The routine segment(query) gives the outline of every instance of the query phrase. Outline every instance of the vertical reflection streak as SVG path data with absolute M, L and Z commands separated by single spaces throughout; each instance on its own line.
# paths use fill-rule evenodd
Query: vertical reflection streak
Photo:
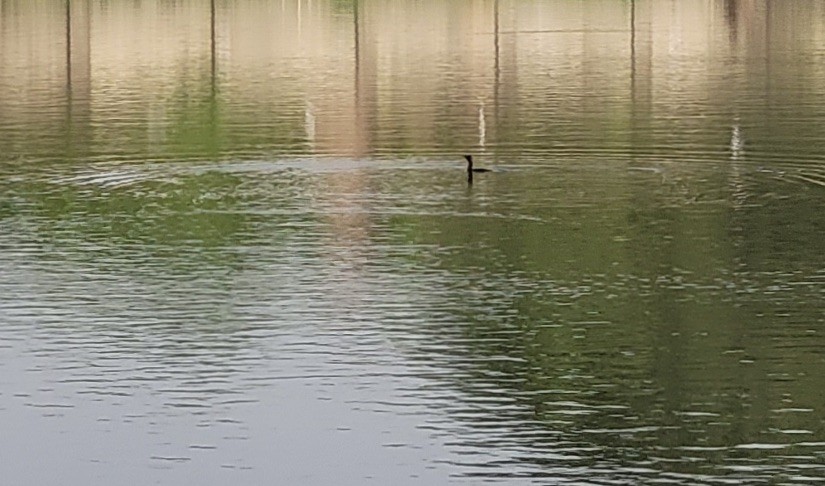
M 212 93 L 214 97 L 215 91 L 215 84 L 217 64 L 216 53 L 216 7 L 215 0 L 211 0 L 211 8 L 210 17 L 211 21 L 210 30 L 211 65 L 211 71 Z
M 500 118 L 500 46 L 500 41 L 499 37 L 500 33 L 499 0 L 494 0 L 494 94 L 494 107 L 495 125 L 497 128 Z M 498 130 L 496 130 L 495 137 L 498 138 Z
M 65 28 L 66 38 L 66 87 L 69 100 L 69 106 L 71 103 L 71 80 L 72 76 L 71 55 L 72 44 L 71 39 L 72 32 L 71 25 L 71 0 L 66 0 L 66 24 Z

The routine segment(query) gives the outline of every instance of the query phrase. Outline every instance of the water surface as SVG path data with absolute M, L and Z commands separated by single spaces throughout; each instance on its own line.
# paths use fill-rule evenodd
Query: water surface
M 0 457 L 0 473 L 12 484 L 120 484 L 141 477 L 152 484 L 567 484 L 809 484 L 825 480 L 825 358 L 825 215 L 825 4 L 815 1 L 586 1 L 331 2 L 327 1 L 36 2 L 0 0 Z M 496 172 L 478 175 L 468 186 L 461 156 L 468 152 Z

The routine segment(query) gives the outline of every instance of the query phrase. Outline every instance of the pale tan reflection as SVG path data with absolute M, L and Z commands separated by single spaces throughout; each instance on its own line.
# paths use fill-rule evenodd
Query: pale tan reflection
M 482 102 L 478 109 L 478 118 L 479 146 L 482 150 L 486 145 L 486 123 L 485 106 Z
M 89 0 L 66 0 L 66 74 L 67 82 L 67 128 L 69 133 L 67 150 L 72 154 L 86 147 L 91 136 L 92 87 L 91 38 L 91 11 Z
M 354 104 L 354 120 L 352 136 L 352 155 L 358 157 L 366 155 L 372 151 L 371 139 L 374 133 L 374 125 L 378 109 L 377 78 L 378 53 L 375 24 L 371 23 L 371 12 L 366 11 L 364 0 L 355 0 L 354 7 L 354 70 L 355 83 Z
M 27 127 L 31 132 L 39 134 L 64 133 L 68 109 L 67 88 L 69 82 L 66 65 L 67 59 L 67 5 L 62 2 L 33 2 L 29 0 L 3 0 L 0 18 L 0 120 L 12 126 Z M 0 152 L 4 152 L 9 142 L 5 136 L 0 136 Z M 31 109 L 32 105 L 39 106 L 37 110 Z
M 323 247 L 330 249 L 327 256 L 331 262 L 343 263 L 347 265 L 346 279 L 359 280 L 363 265 L 368 261 L 372 244 L 370 240 L 373 233 L 372 207 L 368 197 L 370 193 L 365 176 L 358 169 L 334 174 L 324 178 L 325 187 L 323 192 L 327 195 L 321 203 L 326 208 L 323 212 L 330 229 L 329 240 Z
M 352 61 L 352 94 L 350 99 L 333 99 L 326 96 L 314 96 L 310 91 L 306 104 L 306 133 L 310 149 L 317 152 L 342 154 L 358 158 L 368 155 L 372 150 L 372 141 L 378 107 L 377 92 L 377 49 L 374 25 L 370 23 L 372 14 L 366 11 L 363 0 L 355 0 L 353 4 L 352 40 L 353 50 L 351 56 L 341 56 Z M 364 194 L 368 193 L 365 179 L 359 170 L 336 172 L 327 178 L 325 192 L 332 199 L 325 203 L 334 210 L 323 211 L 331 229 L 331 242 L 324 247 L 335 249 L 327 255 L 333 262 L 346 264 L 346 268 L 340 276 L 342 287 L 334 297 L 340 299 L 344 307 L 350 303 L 347 291 L 362 281 L 361 268 L 367 257 L 366 252 L 370 246 L 369 237 L 372 224 L 369 208 L 364 207 Z
M 359 2 L 341 4 L 327 0 L 283 0 L 263 5 L 259 3 L 235 2 L 221 14 L 227 17 L 228 32 L 222 41 L 226 46 L 226 58 L 220 69 L 227 84 L 221 88 L 221 94 L 248 108 L 248 115 L 254 115 L 258 122 L 297 115 L 301 118 L 308 152 L 316 153 L 356 154 L 365 152 L 369 146 L 371 116 L 368 111 L 376 83 L 370 79 L 375 77 L 374 37 L 371 26 L 365 23 Z M 345 11 L 336 13 L 336 9 L 344 7 Z M 363 99 L 360 106 L 357 98 Z
M 767 47 L 765 43 L 768 37 L 767 22 L 771 3 L 763 0 L 724 0 L 724 16 L 731 44 L 739 48 L 756 49 L 762 51 Z
M 88 109 L 88 104 L 91 91 L 91 14 L 88 0 L 66 1 L 66 33 L 67 57 L 66 61 L 67 69 L 67 88 L 71 95 L 72 100 Z M 80 105 L 73 108 L 81 108 Z
M 207 91 L 227 109 L 214 121 L 227 131 L 239 126 L 273 131 L 286 125 L 299 134 L 303 124 L 307 152 L 361 156 L 387 147 L 387 137 L 400 142 L 395 146 L 487 150 L 507 141 L 530 115 L 569 121 L 584 112 L 601 113 L 604 107 L 588 93 L 596 92 L 615 100 L 628 99 L 626 115 L 640 134 L 649 131 L 648 121 L 666 111 L 692 117 L 704 104 L 683 95 L 690 92 L 710 98 L 727 96 L 724 77 L 709 78 L 708 73 L 729 72 L 725 50 L 745 59 L 745 76 L 762 71 L 768 98 L 787 89 L 796 73 L 824 68 L 815 66 L 772 67 L 773 53 L 825 42 L 820 19 L 825 13 L 825 1 L 778 2 L 742 0 L 684 2 L 591 0 L 586 3 L 544 0 L 369 1 L 297 0 L 251 2 L 237 0 L 158 2 L 120 2 L 3 0 L 0 24 L 0 117 L 53 132 L 65 129 L 55 126 L 55 112 L 68 113 L 74 123 L 97 114 L 107 134 L 96 133 L 97 141 L 120 137 L 133 141 L 142 138 L 110 129 L 110 118 L 146 132 L 145 146 L 159 150 L 175 112 L 185 121 L 193 118 L 182 111 L 187 97 Z M 434 147 L 439 127 L 449 129 L 449 139 Z M 227 144 L 255 133 L 223 133 Z M 124 140 L 110 140 L 114 149 Z M 609 67 L 615 75 L 601 75 Z
M 492 47 L 491 39 L 484 35 L 489 27 L 491 10 L 468 9 L 469 3 L 442 2 L 430 0 L 421 4 L 355 1 L 353 5 L 352 52 L 337 59 L 351 59 L 350 77 L 352 84 L 351 92 L 339 87 L 332 91 L 341 96 L 329 97 L 329 87 L 319 82 L 316 89 L 311 82 L 307 95 L 315 112 L 314 149 L 321 153 L 346 154 L 359 157 L 373 152 L 376 133 L 391 124 L 391 131 L 407 133 L 414 139 L 431 141 L 434 137 L 438 108 L 444 104 L 437 99 L 447 91 L 482 102 L 489 97 L 489 90 L 484 89 L 484 71 L 490 71 L 491 50 L 478 49 L 479 44 L 487 43 Z M 455 68 L 469 73 L 446 87 L 442 76 L 434 69 L 444 64 L 445 56 L 458 64 Z M 404 113 L 393 111 L 393 93 L 413 93 L 416 107 Z M 479 115 L 472 105 L 466 105 L 464 115 L 468 118 Z M 472 72 L 479 65 L 481 76 Z M 342 86 L 347 79 L 341 79 L 336 82 Z M 474 147 L 479 142 L 467 140 Z
M 631 48 L 631 91 L 633 132 L 643 128 L 648 130 L 652 108 L 653 94 L 652 80 L 653 76 L 653 44 L 652 11 L 650 1 L 638 0 L 631 0 L 630 24 L 631 34 L 630 40 Z
M 747 69 L 768 74 L 770 58 L 769 33 L 769 4 L 759 0 L 724 0 L 724 27 L 728 33 L 730 55 L 735 58 L 739 57 L 744 58 Z M 737 104 L 747 105 L 748 101 L 740 102 L 740 94 L 734 91 L 732 121 L 730 126 L 728 178 L 732 203 L 735 210 L 742 209 L 747 203 L 750 193 L 743 177 L 743 163 L 746 155 L 745 150 L 746 140 Z M 771 89 L 766 85 L 766 91 Z
M 352 2 L 351 25 L 343 29 L 343 16 L 329 17 L 329 2 L 281 2 L 280 22 L 273 34 L 272 21 L 256 27 L 266 15 L 237 8 L 228 13 L 238 18 L 233 22 L 229 79 L 242 69 L 250 81 L 257 68 L 254 64 L 266 61 L 266 45 L 277 45 L 269 72 L 261 72 L 257 79 L 280 74 L 302 78 L 303 107 L 308 148 L 315 152 L 361 156 L 372 152 L 380 132 L 387 131 L 423 145 L 431 144 L 442 116 L 454 120 L 479 121 L 476 134 L 455 130 L 453 145 L 482 149 L 500 137 L 499 128 L 517 122 L 529 104 L 520 103 L 523 85 L 542 83 L 549 73 L 561 92 L 578 86 L 588 90 L 626 92 L 626 84 L 620 79 L 587 75 L 587 71 L 602 69 L 603 48 L 605 35 L 626 37 L 628 28 L 620 23 L 624 7 L 613 5 L 606 14 L 599 8 L 588 9 L 583 19 L 580 7 L 565 4 L 498 0 L 475 2 Z M 563 112 L 578 113 L 587 97 L 558 97 Z M 249 82 L 238 96 L 259 99 L 270 98 L 260 91 L 260 83 Z M 403 99 L 396 103 L 396 92 L 415 99 L 414 105 Z M 447 65 L 453 76 L 446 77 L 442 67 Z M 589 26 L 595 26 L 600 32 L 586 33 Z M 469 100 L 464 105 L 452 100 Z M 590 110 L 601 109 L 596 103 Z

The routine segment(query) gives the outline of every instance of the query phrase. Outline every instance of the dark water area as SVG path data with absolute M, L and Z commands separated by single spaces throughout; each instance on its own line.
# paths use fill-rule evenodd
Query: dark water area
M 818 1 L 587 1 L 526 0 L 117 2 L 0 0 L 0 474 L 3 484 L 231 484 L 806 484 L 825 482 L 825 5 Z M 468 185 L 463 153 L 494 172 L 477 174 Z

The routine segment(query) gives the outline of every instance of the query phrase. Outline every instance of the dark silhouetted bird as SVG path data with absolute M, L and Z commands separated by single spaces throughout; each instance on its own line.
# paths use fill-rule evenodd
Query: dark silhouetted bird
M 472 155 L 464 155 L 464 157 L 467 161 L 468 162 L 467 171 L 469 175 L 476 173 L 491 172 L 491 170 L 490 169 L 482 168 L 473 168 L 473 159 Z

